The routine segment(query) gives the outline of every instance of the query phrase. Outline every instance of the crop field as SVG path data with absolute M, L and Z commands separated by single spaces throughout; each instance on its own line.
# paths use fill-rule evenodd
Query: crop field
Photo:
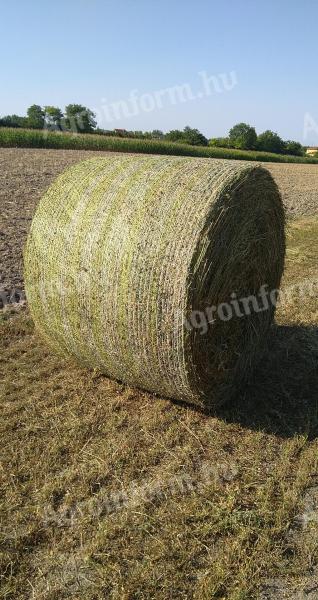
M 0 494 L 1 528 L 0 598 L 12 599 L 78 600 L 190 599 L 271 600 L 318 599 L 318 306 L 318 165 L 268 163 L 268 167 L 282 192 L 288 220 L 286 264 L 282 298 L 263 358 L 248 386 L 241 390 L 232 405 L 222 407 L 213 414 L 125 386 L 96 372 L 80 368 L 71 360 L 56 357 L 38 337 L 24 302 L 8 305 L 0 311 L 1 351 L 0 365 L 2 490 Z M 38 200 L 55 177 L 70 164 L 97 154 L 93 151 L 1 148 L 0 153 L 0 226 L 1 286 L 8 298 L 14 289 L 23 292 L 22 250 Z
M 191 156 L 211 158 L 220 158 L 241 160 L 288 163 L 318 164 L 318 158 L 287 155 L 251 150 L 243 150 L 226 148 L 194 146 L 187 144 L 157 140 L 112 137 L 90 134 L 77 134 L 38 130 L 0 127 L 0 147 L 12 147 L 66 149 L 81 150 L 108 151 L 171 155 Z

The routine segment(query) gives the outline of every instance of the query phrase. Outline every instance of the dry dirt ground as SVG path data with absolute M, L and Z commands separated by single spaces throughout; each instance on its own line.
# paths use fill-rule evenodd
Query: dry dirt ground
M 1 209 L 0 220 L 0 288 L 11 289 L 15 287 L 23 289 L 22 262 L 22 251 L 29 228 L 31 220 L 40 197 L 57 175 L 70 165 L 81 160 L 98 155 L 106 156 L 105 152 L 76 151 L 70 150 L 14 149 L 0 149 L 0 205 Z M 272 173 L 282 193 L 287 210 L 287 214 L 292 217 L 310 215 L 318 212 L 318 165 L 276 164 L 265 164 Z

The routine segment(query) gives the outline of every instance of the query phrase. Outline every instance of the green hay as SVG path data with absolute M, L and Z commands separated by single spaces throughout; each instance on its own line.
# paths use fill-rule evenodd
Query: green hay
M 192 310 L 203 310 L 208 306 L 229 302 L 232 291 L 242 298 L 257 293 L 262 283 L 277 289 L 282 275 L 285 249 L 284 216 L 281 199 L 272 177 L 262 167 L 234 162 L 170 157 L 111 156 L 88 160 L 72 167 L 60 176 L 43 197 L 33 221 L 25 252 L 25 285 L 31 313 L 39 331 L 59 353 L 75 355 L 81 363 L 98 369 L 114 378 L 168 397 L 212 406 L 228 397 L 250 370 L 254 357 L 270 326 L 274 310 L 269 310 L 225 322 L 218 319 L 203 336 L 199 329 L 188 330 L 184 325 Z

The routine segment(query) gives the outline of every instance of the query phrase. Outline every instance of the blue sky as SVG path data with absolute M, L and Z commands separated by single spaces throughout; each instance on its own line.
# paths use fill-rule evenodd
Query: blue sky
M 0 64 L 1 87 L 0 114 L 24 114 L 30 104 L 52 104 L 62 107 L 69 103 L 80 103 L 97 110 L 99 126 L 111 129 L 120 128 L 138 130 L 183 128 L 186 124 L 198 128 L 209 137 L 225 135 L 233 124 L 243 121 L 253 124 L 258 132 L 269 128 L 279 133 L 285 139 L 296 139 L 310 145 L 318 145 L 318 0 L 312 0 L 147 0 L 31 0 L 0 0 L 1 15 Z M 176 98 L 175 85 L 189 85 L 193 97 Z M 207 95 L 200 71 L 215 77 Z M 129 111 L 117 108 L 114 113 L 113 104 L 123 100 Z M 132 110 L 130 102 L 132 91 L 136 100 Z M 220 74 L 231 84 L 224 87 Z

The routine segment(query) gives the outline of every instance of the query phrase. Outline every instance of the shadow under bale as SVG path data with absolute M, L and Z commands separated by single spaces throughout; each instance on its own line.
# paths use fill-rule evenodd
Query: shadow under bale
M 318 437 L 318 326 L 289 326 L 273 325 L 270 331 L 264 351 L 258 365 L 249 379 L 241 388 L 235 397 L 229 398 L 226 404 L 214 409 L 206 409 L 191 405 L 194 411 L 220 418 L 229 423 L 238 423 L 250 429 L 260 430 L 283 437 L 292 437 L 296 434 L 307 435 L 310 440 Z M 175 404 L 183 405 L 186 403 L 176 400 L 171 400 Z
M 225 406 L 218 411 L 218 415 L 228 421 L 234 421 L 253 429 L 261 429 L 271 433 L 287 437 L 297 434 L 306 434 L 311 439 L 318 437 L 318 326 L 276 326 L 271 329 L 266 348 L 261 360 L 249 381 L 240 392 L 231 406 Z

